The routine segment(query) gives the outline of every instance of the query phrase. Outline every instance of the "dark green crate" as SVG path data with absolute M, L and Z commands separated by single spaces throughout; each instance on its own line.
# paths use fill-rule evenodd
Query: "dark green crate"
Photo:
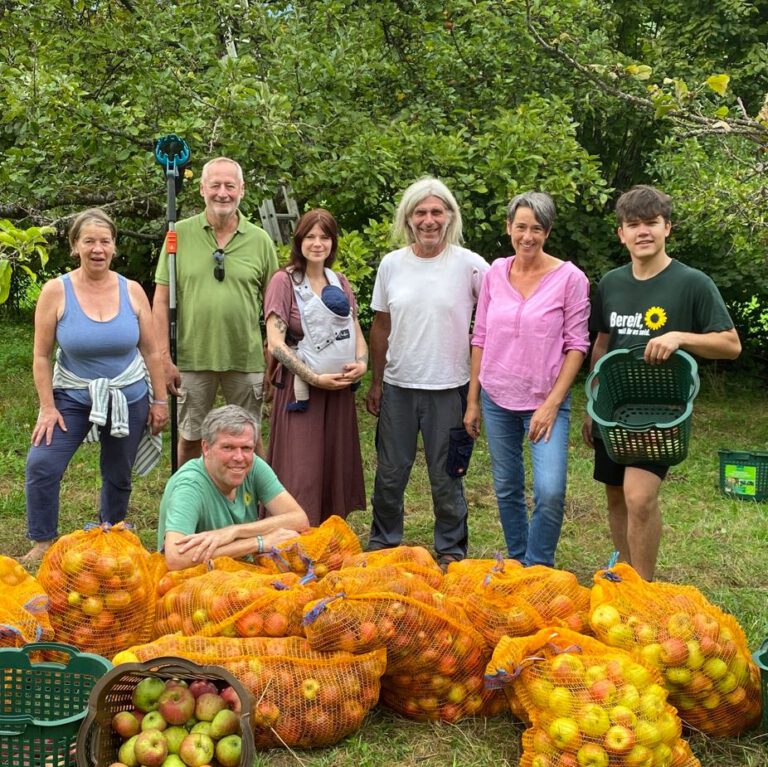
M 615 350 L 601 357 L 586 382 L 587 409 L 611 459 L 620 465 L 648 462 L 673 466 L 686 458 L 689 446 L 693 403 L 699 389 L 698 367 L 694 359 L 685 352 L 677 351 L 666 362 L 650 365 L 643 360 L 643 347 Z
M 720 472 L 720 490 L 729 497 L 744 500 L 762 501 L 768 499 L 768 451 L 732 451 L 720 448 L 719 452 Z
M 760 671 L 760 680 L 762 699 L 762 714 L 761 727 L 764 732 L 768 733 L 768 639 L 766 639 L 760 648 L 753 653 L 753 659 Z
M 4 767 L 69 767 L 76 764 L 74 749 L 80 724 L 86 717 L 90 692 L 102 676 L 112 668 L 112 664 L 105 658 L 94 654 L 78 652 L 77 648 L 62 644 L 41 642 L 27 645 L 20 648 L 0 648 L 0 764 Z M 43 662 L 34 663 L 32 659 L 45 650 L 68 656 L 66 663 Z

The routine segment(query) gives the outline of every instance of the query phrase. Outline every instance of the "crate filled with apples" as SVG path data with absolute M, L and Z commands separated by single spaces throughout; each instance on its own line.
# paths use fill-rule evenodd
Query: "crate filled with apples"
M 183 658 L 167 657 L 144 663 L 128 663 L 119 665 L 101 679 L 90 696 L 87 716 L 79 731 L 77 751 L 78 767 L 216 767 L 244 767 L 251 764 L 254 752 L 253 732 L 250 722 L 251 697 L 237 679 L 224 669 L 217 666 L 201 666 Z

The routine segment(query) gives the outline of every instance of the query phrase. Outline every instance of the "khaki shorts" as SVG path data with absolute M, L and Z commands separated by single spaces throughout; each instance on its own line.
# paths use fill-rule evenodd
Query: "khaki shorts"
M 182 438 L 191 441 L 202 439 L 201 427 L 204 418 L 213 407 L 219 387 L 227 404 L 236 404 L 247 410 L 261 423 L 263 373 L 249 373 L 237 371 L 218 372 L 212 371 L 181 371 L 181 393 L 178 399 L 178 416 L 179 432 Z

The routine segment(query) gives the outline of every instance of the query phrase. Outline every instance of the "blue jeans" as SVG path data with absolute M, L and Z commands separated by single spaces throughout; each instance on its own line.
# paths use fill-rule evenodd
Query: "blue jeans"
M 67 427 L 66 433 L 56 425 L 51 443 L 31 447 L 27 457 L 25 486 L 28 532 L 29 538 L 34 541 L 46 541 L 57 537 L 58 527 L 60 483 L 69 462 L 91 428 L 89 420 L 90 405 L 81 404 L 60 391 L 54 391 L 54 401 Z M 125 519 L 132 487 L 131 474 L 136 455 L 148 416 L 149 402 L 146 397 L 129 405 L 129 436 L 119 438 L 110 436 L 110 417 L 100 433 L 100 466 L 102 481 L 99 518 L 101 522 L 117 523 Z
M 536 564 L 554 566 L 554 557 L 562 526 L 567 472 L 570 395 L 562 404 L 556 417 L 549 441 L 532 442 L 526 437 L 534 411 L 510 411 L 496 405 L 483 390 L 481 401 L 492 465 L 494 487 L 509 557 L 516 559 L 528 566 Z M 534 506 L 529 525 L 526 503 L 523 452 L 524 440 L 530 445 L 533 472 Z

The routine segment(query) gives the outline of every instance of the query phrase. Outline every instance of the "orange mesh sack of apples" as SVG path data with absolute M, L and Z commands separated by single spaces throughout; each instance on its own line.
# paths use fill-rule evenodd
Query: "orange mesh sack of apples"
M 454 596 L 465 597 L 480 587 L 484 582 L 491 572 L 504 572 L 508 570 L 522 569 L 522 565 L 517 560 L 511 559 L 504 559 L 500 554 L 494 559 L 465 559 L 449 564 L 440 589 L 443 593 Z
M 31 642 L 52 640 L 53 631 L 48 614 L 48 598 L 41 584 L 18 562 L 12 558 L 0 555 L 0 632 L 0 647 L 18 647 Z
M 709 602 L 699 590 L 691 586 L 646 582 L 627 564 L 619 563 L 613 568 L 596 572 L 592 589 L 590 621 L 596 636 L 609 645 L 626 649 L 661 672 L 664 684 L 669 691 L 671 703 L 676 706 L 684 722 L 712 736 L 735 736 L 756 725 L 761 716 L 761 696 L 759 670 L 751 658 L 744 633 L 736 619 Z
M 315 589 L 317 599 L 342 593 L 347 595 L 386 591 L 389 593 L 412 597 L 433 606 L 442 597 L 433 586 L 429 572 L 424 571 L 424 576 L 414 573 L 411 568 L 404 569 L 397 563 L 378 567 L 374 566 L 344 567 L 340 570 L 331 572 L 316 584 Z M 420 566 L 413 566 L 418 570 L 425 570 Z
M 343 564 L 343 568 L 372 567 L 385 567 L 396 566 L 402 571 L 407 571 L 419 576 L 425 580 L 434 588 L 440 588 L 443 581 L 443 573 L 428 550 L 422 547 L 397 546 L 393 548 L 364 552 L 346 557 Z
M 345 521 L 337 516 L 331 516 L 316 528 L 312 528 L 299 536 L 273 548 L 265 554 L 255 558 L 255 564 L 276 572 L 293 572 L 303 575 L 311 571 L 320 579 L 329 571 L 341 569 L 345 557 L 361 553 L 361 547 L 358 537 Z
M 387 592 L 371 592 L 325 598 L 309 604 L 305 612 L 305 631 L 310 644 L 318 651 L 364 652 L 383 647 L 387 649 L 387 670 L 382 682 L 382 702 L 405 716 L 418 720 L 437 720 L 456 721 L 470 715 L 497 713 L 505 704 L 497 694 L 483 690 L 483 672 L 490 654 L 482 637 L 472 628 L 466 615 L 456 600 L 435 592 L 432 605 L 413 597 Z
M 495 646 L 502 636 L 526 636 L 544 627 L 561 626 L 582 633 L 588 632 L 589 589 L 582 587 L 572 573 L 543 566 L 533 566 L 526 568 L 506 568 L 502 570 L 492 570 L 477 589 L 466 596 L 466 611 L 473 623 L 484 636 L 491 646 Z
M 93 526 L 61 537 L 46 551 L 37 578 L 49 596 L 49 613 L 57 641 L 73 644 L 81 650 L 110 657 L 120 650 L 149 638 L 147 615 L 154 608 L 154 590 L 149 564 L 149 555 L 137 537 L 121 523 L 114 526 L 107 525 Z
M 255 573 L 246 569 L 233 572 L 213 569 L 186 579 L 163 594 L 158 602 L 153 637 L 180 631 L 186 635 L 218 636 L 274 636 L 303 635 L 302 617 L 304 605 L 316 597 L 310 585 L 302 585 L 296 573 L 273 574 Z
M 152 643 L 136 647 L 114 660 L 145 661 L 164 656 L 179 656 L 201 664 L 214 664 L 229 670 L 251 694 L 255 741 L 257 748 L 269 748 L 284 745 L 303 748 L 333 745 L 359 728 L 368 712 L 379 700 L 380 680 L 386 664 L 385 651 L 381 649 L 358 655 L 346 653 L 323 653 L 313 650 L 305 639 L 296 637 L 239 639 L 216 637 L 185 637 L 180 635 L 164 637 Z
M 524 767 L 558 767 L 562 765 L 582 767 L 694 767 L 700 764 L 681 737 L 682 723 L 669 702 L 658 672 L 633 659 L 630 654 L 564 628 L 552 629 L 546 628 L 529 637 L 505 637 L 500 641 L 486 670 L 486 685 L 492 688 L 511 689 L 522 705 L 532 726 L 523 734 L 523 755 L 519 764 Z

